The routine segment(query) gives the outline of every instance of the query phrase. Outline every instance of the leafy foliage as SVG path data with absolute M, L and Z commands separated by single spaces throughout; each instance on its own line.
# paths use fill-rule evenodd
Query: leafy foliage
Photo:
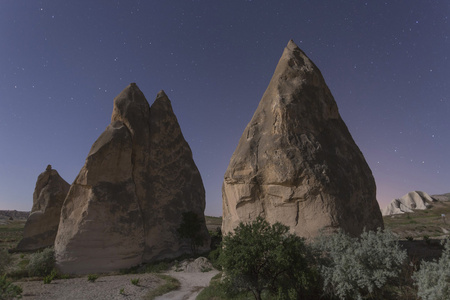
M 438 261 L 435 260 L 431 262 L 421 261 L 420 269 L 413 274 L 413 278 L 418 288 L 418 296 L 425 300 L 431 300 L 450 299 L 450 239 L 445 240 L 445 248 L 442 255 Z
M 394 284 L 400 273 L 407 256 L 406 251 L 402 250 L 393 234 L 387 231 L 378 230 L 377 232 L 363 232 L 359 238 L 353 238 L 345 234 L 341 231 L 335 234 L 318 238 L 315 245 L 319 251 L 323 253 L 323 259 L 320 265 L 320 274 L 323 280 L 323 286 L 325 293 L 336 296 L 341 299 L 385 299 L 389 296 L 385 294 L 390 290 L 383 288 L 388 284 Z
M 29 276 L 45 276 L 50 275 L 55 265 L 55 258 L 53 249 L 47 248 L 42 251 L 31 254 L 30 260 L 27 267 Z
M 201 230 L 202 225 L 204 222 L 194 211 L 189 211 L 182 213 L 182 222 L 177 230 L 178 234 L 179 234 L 180 238 L 188 239 L 189 240 L 192 253 L 196 254 L 199 246 L 203 245 L 205 238 Z
M 296 295 L 293 299 L 305 297 L 309 294 L 315 293 L 313 289 L 317 286 L 317 275 L 311 267 L 315 259 L 303 239 L 288 232 L 290 228 L 280 223 L 270 224 L 259 216 L 253 223 L 247 224 L 242 223 L 236 228 L 234 233 L 229 234 L 223 238 L 223 249 L 220 255 L 219 260 L 226 274 L 226 285 L 237 292 L 244 291 L 249 291 L 253 293 L 255 299 L 261 299 L 262 291 L 267 290 L 272 294 L 289 295 Z
M 0 277 L 0 300 L 18 298 L 20 298 L 22 293 L 22 289 L 20 286 L 14 285 L 11 281 L 7 280 L 5 275 L 1 276 Z
M 88 277 L 88 281 L 93 282 L 95 282 L 99 277 L 99 275 L 97 274 L 89 274 Z

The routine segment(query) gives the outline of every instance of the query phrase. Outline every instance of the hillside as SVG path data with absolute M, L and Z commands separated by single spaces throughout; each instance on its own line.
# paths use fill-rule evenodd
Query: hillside
M 406 239 L 407 237 L 411 237 L 415 239 L 421 239 L 425 236 L 432 238 L 441 238 L 449 236 L 450 230 L 450 201 L 437 201 L 432 203 L 430 208 L 423 210 L 415 210 L 411 213 L 407 213 L 388 216 L 383 217 L 385 225 L 385 228 L 389 229 L 399 236 L 400 239 Z M 438 197 L 443 195 L 431 196 L 436 199 L 440 199 Z M 443 213 L 446 217 L 442 217 Z

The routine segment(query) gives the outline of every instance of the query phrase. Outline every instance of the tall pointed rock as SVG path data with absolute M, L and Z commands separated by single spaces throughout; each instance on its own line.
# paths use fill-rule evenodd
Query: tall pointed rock
M 161 91 L 151 109 L 145 97 L 136 84 L 132 83 L 115 98 L 111 123 L 93 145 L 84 165 L 71 187 L 62 210 L 58 234 L 55 243 L 57 265 L 61 271 L 68 273 L 82 273 L 105 272 L 128 268 L 141 263 L 163 258 L 175 257 L 190 251 L 189 241 L 179 239 L 177 229 L 182 221 L 182 212 L 192 211 L 204 219 L 205 198 L 203 184 L 197 168 L 192 158 L 192 152 L 183 137 L 169 100 Z M 205 225 L 202 229 L 205 238 L 203 250 L 209 246 L 209 236 Z
M 205 192 L 202 179 L 193 159 L 192 152 L 188 144 L 185 140 L 169 99 L 164 91 L 160 91 L 150 109 L 150 161 L 149 176 L 150 187 L 148 191 L 153 200 L 143 207 L 146 216 L 148 229 L 146 236 L 146 251 L 144 255 L 144 261 L 152 260 L 155 256 L 159 258 L 176 257 L 186 252 L 186 241 L 181 241 L 178 237 L 177 229 L 180 225 L 183 212 L 193 212 L 204 221 L 205 197 Z M 201 235 L 205 237 L 205 243 L 199 251 L 207 250 L 209 246 L 209 234 L 204 222 L 201 227 Z M 162 239 L 155 239 L 154 236 L 160 236 Z
M 61 208 L 65 198 L 69 190 L 70 186 L 58 173 L 56 170 L 52 169 L 51 165 L 48 165 L 46 170 L 38 176 L 35 189 L 33 195 L 33 204 L 31 212 L 26 222 L 22 239 L 18 244 L 16 250 L 21 251 L 30 251 L 52 246 L 54 243 L 59 224 Z
M 376 186 L 370 169 L 339 114 L 336 103 L 319 70 L 294 42 L 290 41 L 284 51 L 271 80 L 250 122 L 247 126 L 231 159 L 224 177 L 223 190 L 223 233 L 229 233 L 241 222 L 253 221 L 257 216 L 262 216 L 273 223 L 278 221 L 287 225 L 297 234 L 308 238 L 316 236 L 321 230 L 334 230 L 338 227 L 351 234 L 357 235 L 365 229 L 370 230 L 383 226 L 382 216 L 376 198 Z

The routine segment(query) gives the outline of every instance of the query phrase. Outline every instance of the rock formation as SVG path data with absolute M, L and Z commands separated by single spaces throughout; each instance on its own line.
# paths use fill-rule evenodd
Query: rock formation
M 431 198 L 436 200 L 444 202 L 446 201 L 450 201 L 450 193 L 447 193 L 445 194 L 431 195 Z
M 182 134 L 168 98 L 162 90 L 154 103 L 150 108 L 145 96 L 133 82 L 115 98 L 111 123 L 93 145 L 82 169 L 72 185 L 63 207 L 59 229 L 55 244 L 57 265 L 61 271 L 68 273 L 106 272 L 130 267 L 141 263 L 163 258 L 178 256 L 189 251 L 190 247 L 187 241 L 180 240 L 177 235 L 177 230 L 182 220 L 181 216 L 183 212 L 192 211 L 204 219 L 205 193 L 201 177 L 193 160 L 191 151 Z M 201 229 L 205 238 L 204 251 L 209 244 L 209 237 L 205 224 Z
M 232 157 L 224 177 L 223 190 L 223 233 L 229 233 L 241 222 L 250 222 L 260 215 L 272 223 L 278 221 L 290 227 L 292 232 L 307 238 L 316 236 L 320 230 L 331 231 L 340 228 L 353 235 L 359 235 L 364 229 L 372 230 L 383 226 L 382 216 L 376 199 L 376 186 L 370 169 L 339 114 L 336 103 L 319 70 L 314 64 L 291 40 L 285 49 L 272 78 L 250 122 L 247 126 Z
M 19 251 L 29 251 L 43 248 L 53 246 L 57 232 L 59 223 L 61 208 L 65 198 L 69 190 L 70 186 L 49 164 L 46 170 L 38 176 L 33 196 L 33 204 L 31 212 L 24 227 L 23 238 L 15 249 Z
M 435 201 L 433 198 L 426 193 L 421 191 L 412 191 L 397 199 L 395 199 L 386 207 L 382 211 L 382 215 L 385 216 L 397 214 L 402 214 L 408 212 L 413 212 L 413 210 L 424 210 L 430 207 L 432 202 Z

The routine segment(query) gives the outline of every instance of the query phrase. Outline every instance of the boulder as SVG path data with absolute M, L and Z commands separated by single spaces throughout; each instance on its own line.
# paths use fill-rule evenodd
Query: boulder
M 46 170 L 38 176 L 33 196 L 33 204 L 31 212 L 25 224 L 22 240 L 17 244 L 16 251 L 32 251 L 47 247 L 53 246 L 58 229 L 61 209 L 65 198 L 69 190 L 70 186 L 49 164 Z
M 431 196 L 424 192 L 420 191 L 413 191 L 406 194 L 400 198 L 392 200 L 390 204 L 382 210 L 382 215 L 387 216 L 396 214 L 400 214 L 413 212 L 413 210 L 424 210 L 430 207 L 432 202 L 435 201 Z
M 224 176 L 223 190 L 223 234 L 231 233 L 240 222 L 250 222 L 261 216 L 271 223 L 280 222 L 290 227 L 292 232 L 309 239 L 317 235 L 321 231 L 334 231 L 339 228 L 353 235 L 358 235 L 364 230 L 374 230 L 379 227 L 383 228 L 383 222 L 379 206 L 376 199 L 376 186 L 371 170 L 340 116 L 336 103 L 319 70 L 294 42 L 290 41 L 282 54 L 271 80 L 252 118 L 241 137 Z
M 145 97 L 136 84 L 132 83 L 121 92 L 114 100 L 113 111 L 110 124 L 93 145 L 82 169 L 72 185 L 62 210 L 60 226 L 55 243 L 55 250 L 57 265 L 62 272 L 83 274 L 97 272 L 107 272 L 131 267 L 141 263 L 169 257 L 175 257 L 190 251 L 189 242 L 178 238 L 177 229 L 182 221 L 181 214 L 186 211 L 193 211 L 204 219 L 205 198 L 202 180 L 193 160 L 191 150 L 184 139 L 168 98 L 163 91 L 159 93 L 154 104 L 150 107 Z M 209 237 L 205 224 L 202 229 L 205 238 L 204 251 L 209 244 Z

